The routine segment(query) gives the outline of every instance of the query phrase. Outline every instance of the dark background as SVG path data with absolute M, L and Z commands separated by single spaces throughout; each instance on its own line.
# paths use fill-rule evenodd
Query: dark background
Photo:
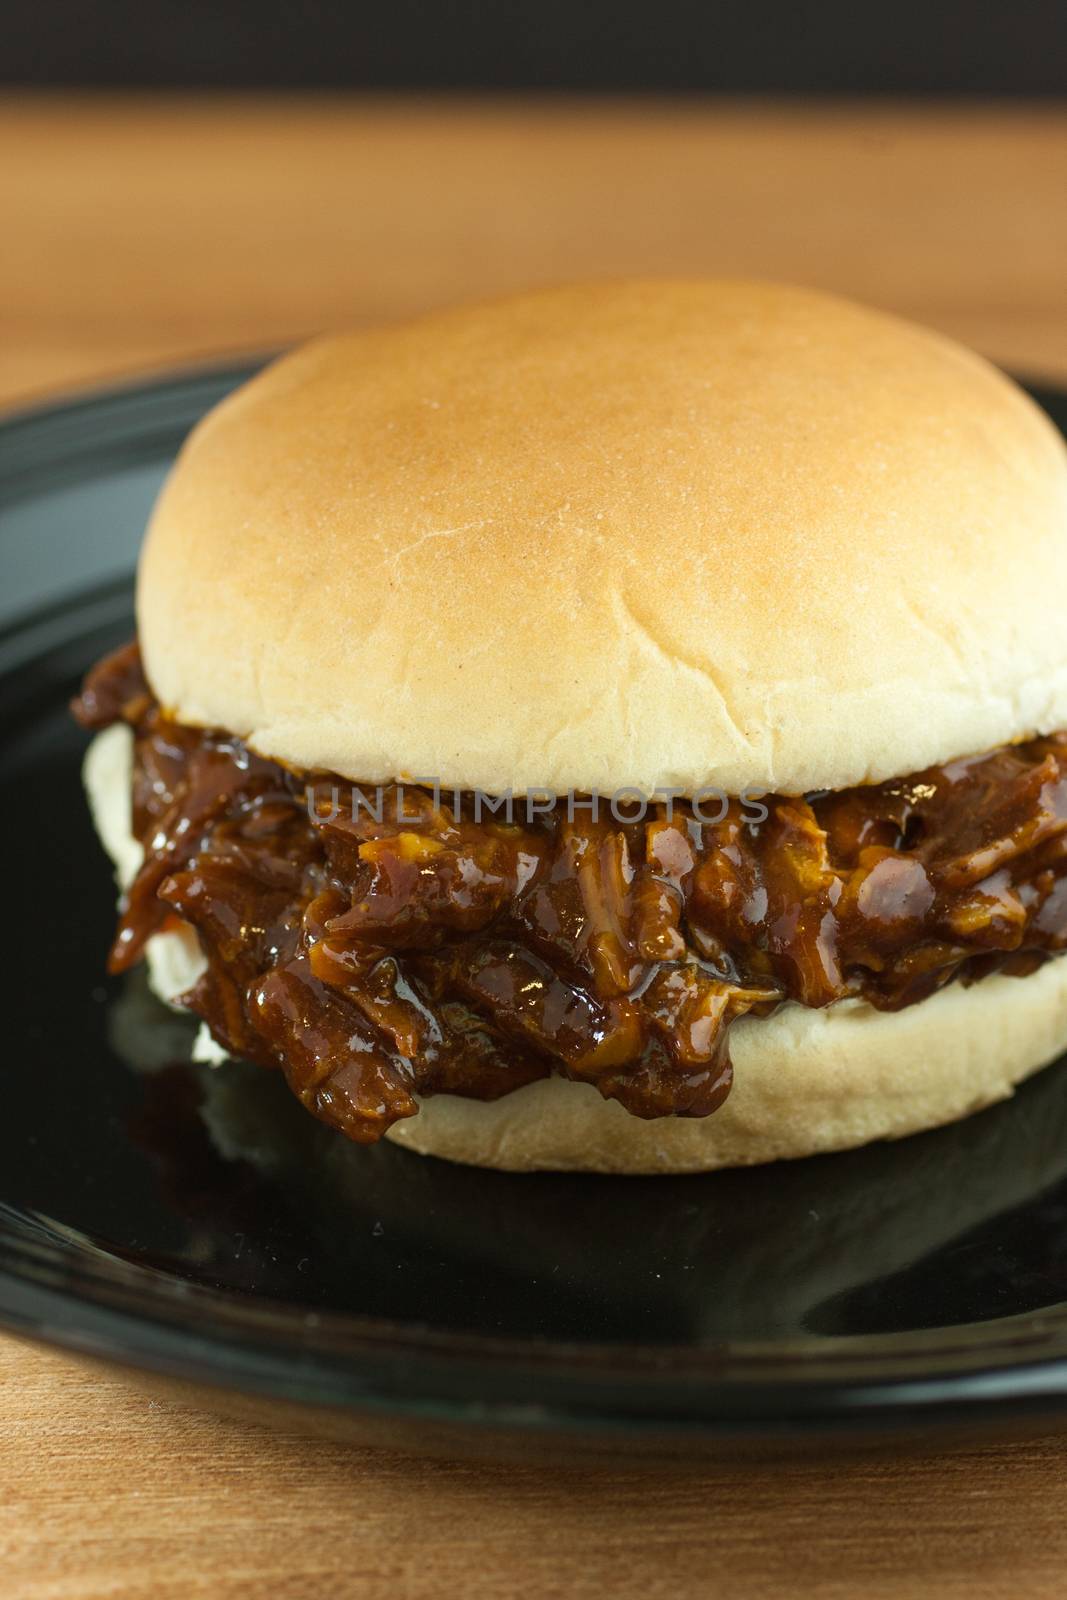
M 96 0 L 23 0 L 0 11 L 0 82 L 24 86 L 285 87 L 775 93 L 816 93 L 1061 96 L 1067 88 L 1067 0 L 905 0 L 877 6 L 862 0 L 831 0 L 824 4 L 700 4 L 698 0 L 542 0 L 537 5 L 500 0 L 382 0 L 370 5 L 333 0 Z

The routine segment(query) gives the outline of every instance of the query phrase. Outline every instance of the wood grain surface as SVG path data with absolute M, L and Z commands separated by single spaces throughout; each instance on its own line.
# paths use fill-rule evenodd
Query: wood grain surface
M 938 1454 L 709 1467 L 573 1470 L 410 1459 L 232 1422 L 161 1401 L 116 1380 L 90 1376 L 57 1357 L 6 1340 L 0 1350 L 0 1593 L 24 1600 L 184 1600 L 185 1596 L 295 1600 L 342 1596 L 482 1600 L 504 1596 L 728 1600 L 883 1600 L 903 1596 L 974 1600 L 1063 1600 L 1067 1564 L 1067 1487 L 1062 1446 L 1051 1440 Z
M 1067 112 L 1052 110 L 794 108 L 586 104 L 544 105 L 192 100 L 102 101 L 0 99 L 0 399 L 204 353 L 275 345 L 320 329 L 569 276 L 647 272 L 752 274 L 823 285 L 924 319 L 1013 364 L 1040 371 L 1067 371 Z
M 638 272 L 751 273 L 824 285 L 915 316 L 968 340 L 1004 363 L 1039 374 L 1067 375 L 1067 113 L 1058 110 L 580 104 L 408 104 L 315 100 L 94 100 L 0 99 L 0 403 L 10 404 L 168 362 L 278 344 L 316 330 L 566 276 Z M 16 1341 L 0 1340 L 0 1596 L 23 1600 L 200 1596 L 506 1596 L 733 1597 L 1062 1596 L 1067 1590 L 1067 1445 L 1057 1439 L 900 1457 L 819 1458 L 770 1466 L 738 1461 L 661 1473 L 421 1462 L 232 1423 L 146 1394 Z

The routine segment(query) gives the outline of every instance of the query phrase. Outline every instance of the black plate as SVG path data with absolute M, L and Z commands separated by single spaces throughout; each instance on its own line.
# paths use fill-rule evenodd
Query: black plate
M 853 1153 L 710 1177 L 629 1179 L 483 1174 L 392 1148 L 355 1149 L 305 1116 L 274 1074 L 237 1064 L 214 1071 L 186 1064 L 193 1027 L 151 999 L 140 976 L 112 981 L 101 970 L 114 916 L 110 871 L 94 838 L 78 780 L 84 741 L 65 708 L 85 666 L 131 632 L 129 576 L 151 497 L 188 426 L 247 371 L 187 376 L 14 419 L 0 427 L 4 631 L 0 635 L 0 838 L 4 839 L 6 1064 L 0 1106 L 0 1322 L 83 1353 L 261 1399 L 299 1403 L 311 1423 L 446 1426 L 445 1440 L 564 1434 L 568 1440 L 667 1446 L 1064 1411 L 1067 1398 L 1067 1062 L 1038 1076 L 1012 1102 L 942 1131 Z M 1063 426 L 1067 395 L 1037 396 Z

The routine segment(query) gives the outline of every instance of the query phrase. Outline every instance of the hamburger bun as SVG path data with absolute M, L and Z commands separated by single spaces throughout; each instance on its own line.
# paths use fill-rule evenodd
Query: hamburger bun
M 1067 450 L 1053 426 L 1019 388 L 976 355 L 909 323 L 817 293 L 765 284 L 624 282 L 554 290 L 447 312 L 401 326 L 321 339 L 274 364 L 212 412 L 192 434 L 158 502 L 144 550 L 138 592 L 139 632 L 150 683 L 177 719 L 231 729 L 268 757 L 363 782 L 420 776 L 484 791 L 751 788 L 793 793 L 881 780 L 1067 724 Z

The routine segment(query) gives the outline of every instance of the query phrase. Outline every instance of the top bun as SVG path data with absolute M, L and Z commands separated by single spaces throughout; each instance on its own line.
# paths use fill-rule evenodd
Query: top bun
M 1067 723 L 1067 456 L 1061 436 L 1022 391 L 978 356 L 911 324 L 815 292 L 744 282 L 625 282 L 558 289 L 451 311 L 399 326 L 321 339 L 277 362 L 216 408 L 192 433 L 159 499 L 143 554 L 137 606 L 147 674 L 160 700 L 181 721 L 226 727 L 282 762 L 369 782 L 404 776 L 499 792 L 677 788 L 798 792 L 881 780 Z

